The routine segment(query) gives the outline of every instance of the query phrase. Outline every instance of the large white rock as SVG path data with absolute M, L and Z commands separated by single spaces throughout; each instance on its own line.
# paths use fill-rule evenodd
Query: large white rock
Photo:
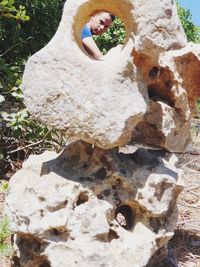
M 85 141 L 106 149 L 126 144 L 131 139 L 132 131 L 147 110 L 148 106 L 147 84 L 143 77 L 139 78 L 138 73 L 142 71 L 133 61 L 133 56 L 144 55 L 156 62 L 161 52 L 183 48 L 186 44 L 186 38 L 177 16 L 176 3 L 170 0 L 161 1 L 153 0 L 113 0 L 105 1 L 83 0 L 68 0 L 65 5 L 62 19 L 57 32 L 48 45 L 29 59 L 25 69 L 23 80 L 23 87 L 26 105 L 31 113 L 44 122 L 62 131 L 69 137 L 76 137 Z M 112 50 L 104 61 L 98 61 L 93 59 L 84 51 L 80 37 L 82 28 L 93 12 L 98 10 L 106 10 L 120 17 L 126 26 L 126 40 L 125 45 Z
M 24 165 L 22 169 L 11 178 L 5 209 L 10 222 L 11 229 L 16 237 L 15 241 L 20 253 L 20 266 L 25 267 L 33 266 L 70 267 L 78 266 L 85 267 L 115 266 L 140 267 L 145 267 L 154 255 L 153 262 L 156 265 L 156 256 L 158 261 L 166 254 L 168 241 L 172 237 L 177 218 L 176 200 L 183 187 L 181 180 L 182 172 L 174 167 L 176 160 L 175 156 L 171 156 L 169 160 L 159 157 L 159 152 L 148 152 L 141 149 L 131 154 L 120 153 L 116 150 L 102 150 L 80 141 L 71 144 L 59 155 L 50 152 L 46 152 L 39 156 L 31 156 Z

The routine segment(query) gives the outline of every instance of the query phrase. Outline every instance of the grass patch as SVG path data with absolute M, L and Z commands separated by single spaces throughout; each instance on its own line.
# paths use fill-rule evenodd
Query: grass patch
M 11 233 L 11 232 L 9 228 L 9 222 L 7 217 L 4 217 L 0 222 L 0 256 L 8 256 L 12 253 L 12 249 L 10 245 L 8 244 L 7 244 L 9 237 L 10 239 Z

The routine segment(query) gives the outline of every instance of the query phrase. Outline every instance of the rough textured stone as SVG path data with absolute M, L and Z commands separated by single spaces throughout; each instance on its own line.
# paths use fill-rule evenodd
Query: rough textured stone
M 140 55 L 134 52 L 134 61 L 141 75 L 140 79 L 145 82 L 148 90 L 149 98 L 149 107 L 141 122 L 140 121 L 133 131 L 132 142 L 137 142 L 150 145 L 163 147 L 172 152 L 184 152 L 190 140 L 190 130 L 191 110 L 194 114 L 196 100 L 200 97 L 200 92 L 199 88 L 200 84 L 200 46 L 190 43 L 185 47 L 179 50 L 167 51 L 160 54 L 157 62 L 151 57 L 144 55 Z
M 176 78 L 176 80 L 180 82 L 180 86 L 186 90 L 190 108 L 192 112 L 194 112 L 196 100 L 200 98 L 200 74 L 199 76 L 200 70 L 200 45 L 192 43 L 188 43 L 186 47 L 177 51 L 178 50 L 163 53 L 160 58 L 160 64 L 167 66 L 170 68 Z M 182 107 L 179 105 L 174 106 L 178 109 L 182 109 L 184 114 L 185 101 L 179 101 L 180 105 L 182 102 Z
M 194 100 L 200 93 L 195 93 L 199 87 L 199 55 L 199 45 L 194 48 L 196 52 L 192 52 L 194 47 L 189 46 L 184 50 L 187 44 L 186 38 L 178 18 L 175 1 L 168 0 L 162 1 L 153 0 L 149 1 L 121 0 L 100 1 L 90 0 L 68 0 L 65 5 L 62 19 L 57 32 L 48 45 L 30 58 L 26 66 L 23 82 L 23 86 L 26 104 L 31 113 L 41 120 L 65 133 L 68 137 L 72 136 L 106 149 L 127 144 L 131 137 L 136 125 L 143 121 L 143 116 L 149 108 L 149 99 L 155 101 L 162 101 L 172 108 L 176 118 L 174 124 L 177 129 L 173 129 L 171 134 L 160 133 L 165 140 L 156 143 L 171 151 L 184 151 L 189 138 L 189 132 L 183 135 L 189 124 L 190 118 L 186 91 L 188 92 L 189 100 L 192 109 Z M 108 53 L 103 61 L 93 60 L 84 50 L 80 38 L 82 27 L 93 12 L 104 9 L 120 17 L 126 26 L 126 40 L 125 45 L 114 48 Z M 177 149 L 169 146 L 175 131 L 179 134 L 179 128 L 184 128 L 180 132 L 180 141 L 177 145 Z M 145 131 L 148 132 L 148 124 L 145 119 Z M 158 135 L 163 128 L 156 130 Z M 163 62 L 168 57 L 170 62 Z M 164 119 L 160 116 L 159 124 Z M 180 56 L 175 56 L 178 52 Z M 190 60 L 195 57 L 195 61 Z M 187 70 L 192 67 L 192 71 Z M 171 65 L 172 61 L 176 63 Z
M 182 152 L 187 146 L 190 140 L 190 126 L 189 119 L 185 120 L 181 117 L 179 113 L 172 107 L 164 103 L 159 101 L 155 102 L 150 102 L 150 107 L 148 111 L 144 116 L 143 122 L 138 123 L 133 132 L 133 142 L 145 143 L 149 145 L 152 145 L 156 147 L 163 147 L 170 151 Z
M 177 218 L 176 199 L 182 189 L 181 178 L 182 172 L 174 167 L 176 160 L 175 156 L 171 156 L 168 161 L 160 156 L 163 152 L 147 151 L 140 149 L 134 153 L 128 154 L 121 153 L 116 150 L 103 150 L 80 141 L 69 144 L 59 156 L 54 153 L 46 152 L 39 156 L 31 156 L 20 171 L 11 178 L 9 186 L 9 191 L 6 202 L 6 212 L 11 223 L 11 229 L 16 235 L 16 243 L 20 251 L 21 266 L 39 266 L 45 263 L 52 267 L 89 266 L 133 266 L 138 267 L 146 266 L 155 253 L 166 254 L 166 246 L 173 233 Z
M 154 265 L 167 253 L 167 244 L 172 235 L 177 219 L 176 199 L 183 187 L 181 180 L 182 172 L 175 167 L 176 159 L 174 155 L 164 159 L 163 151 L 150 151 L 136 148 L 140 143 L 162 147 L 170 151 L 184 151 L 190 139 L 189 130 L 191 113 L 194 109 L 194 101 L 199 96 L 200 46 L 188 44 L 177 16 L 175 1 L 167 0 L 108 0 L 68 0 L 65 5 L 63 16 L 57 32 L 47 46 L 31 57 L 27 63 L 23 79 L 23 87 L 27 106 L 31 113 L 41 120 L 65 133 L 69 137 L 74 137 L 84 141 L 71 142 L 59 156 L 55 153 L 47 152 L 39 156 L 31 156 L 22 169 L 11 178 L 6 204 L 6 210 L 20 255 L 20 263 L 22 267 L 47 266 L 55 267 L 94 266 L 139 267 Z M 93 12 L 99 10 L 106 10 L 122 18 L 126 27 L 126 40 L 125 45 L 114 48 L 106 55 L 103 61 L 94 60 L 84 51 L 80 37 L 82 27 Z M 129 153 L 125 148 L 118 149 L 113 147 L 126 145 L 130 140 L 136 144 Z

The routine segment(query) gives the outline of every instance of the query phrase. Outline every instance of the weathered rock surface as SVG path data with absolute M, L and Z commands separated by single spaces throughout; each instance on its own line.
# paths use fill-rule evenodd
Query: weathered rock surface
M 57 32 L 48 45 L 30 58 L 26 66 L 23 82 L 23 86 L 26 104 L 30 112 L 41 120 L 65 133 L 69 137 L 75 137 L 105 149 L 127 144 L 132 138 L 138 141 L 138 136 L 131 133 L 135 131 L 140 135 L 140 130 L 145 133 L 152 132 L 152 127 L 158 138 L 151 144 L 163 147 L 170 151 L 184 151 L 188 143 L 189 137 L 190 110 L 188 104 L 187 93 L 189 100 L 190 108 L 193 109 L 194 101 L 199 95 L 199 79 L 200 63 L 199 58 L 200 46 L 187 46 L 186 38 L 178 18 L 175 1 L 168 0 L 162 1 L 152 0 L 148 1 L 122 0 L 99 1 L 91 0 L 68 0 L 65 5 L 62 19 Z M 103 61 L 94 60 L 84 50 L 80 38 L 82 27 L 94 11 L 104 9 L 120 17 L 126 26 L 126 40 L 125 45 L 114 48 L 110 51 Z M 157 127 L 146 119 L 152 108 L 151 100 L 160 102 L 152 109 L 162 109 L 165 104 L 169 106 L 164 108 L 160 114 L 158 124 L 161 125 L 170 116 L 171 126 L 167 134 L 165 127 Z M 144 139 L 140 138 L 140 142 L 151 143 L 147 135 L 142 134 Z M 174 136 L 177 143 L 176 147 L 172 145 Z M 166 114 L 169 110 L 170 114 Z
M 187 44 L 185 35 L 178 19 L 175 1 L 167 0 L 162 1 L 152 0 L 111 0 L 107 1 L 85 0 L 68 0 L 65 5 L 63 16 L 57 32 L 47 46 L 31 57 L 27 63 L 23 79 L 23 86 L 26 104 L 30 112 L 42 121 L 62 131 L 69 137 L 77 138 L 81 140 L 68 145 L 61 154 L 47 152 L 39 156 L 31 156 L 22 169 L 11 178 L 6 204 L 6 212 L 10 220 L 11 228 L 15 234 L 15 243 L 20 251 L 19 260 L 22 267 L 67 267 L 120 266 L 133 267 L 156 266 L 156 261 L 160 261 L 167 251 L 167 244 L 173 233 L 177 218 L 176 200 L 183 186 L 181 180 L 182 172 L 175 167 L 176 159 L 173 155 L 167 159 L 162 157 L 163 152 L 140 149 L 133 152 L 125 153 L 126 149 L 114 148 L 133 142 L 162 147 L 170 151 L 184 151 L 190 139 L 189 129 L 191 113 L 194 109 L 194 100 L 200 96 L 200 46 Z M 126 40 L 125 45 L 114 48 L 106 55 L 104 61 L 97 61 L 90 57 L 83 48 L 80 38 L 82 28 L 93 12 L 100 10 L 106 10 L 122 19 L 126 27 Z
M 120 153 L 116 150 L 102 150 L 84 142 L 78 141 L 67 146 L 60 156 L 52 152 L 46 152 L 39 156 L 31 156 L 24 164 L 23 168 L 11 178 L 6 203 L 6 212 L 11 223 L 11 229 L 16 235 L 16 243 L 20 251 L 20 261 L 22 267 L 47 266 L 55 267 L 116 266 L 138 267 L 147 266 L 153 256 L 153 264 L 166 253 L 166 246 L 173 233 L 177 217 L 176 200 L 182 188 L 181 178 L 182 172 L 174 167 L 176 161 L 175 156 L 171 156 L 168 161 L 160 157 L 161 151 L 147 151 L 140 149 L 131 154 Z
M 196 100 L 200 98 L 200 74 L 199 76 L 200 70 L 200 45 L 192 43 L 188 43 L 184 49 L 167 52 L 163 53 L 160 58 L 160 64 L 168 66 L 173 73 L 177 81 L 180 81 L 180 86 L 186 90 L 189 103 L 190 111 L 194 112 Z M 183 114 L 185 113 L 184 108 L 186 108 L 185 101 L 179 101 L 180 105 L 182 102 L 182 107 L 179 105 L 175 105 L 175 109 L 181 109 Z
M 150 145 L 163 147 L 172 152 L 183 152 L 190 141 L 190 130 L 191 110 L 194 114 L 196 100 L 200 97 L 200 46 L 190 43 L 185 47 L 179 50 L 167 51 L 160 54 L 157 63 L 150 57 L 138 54 L 134 52 L 134 61 L 141 73 L 142 78 L 146 83 L 149 95 L 149 109 L 145 114 L 142 121 L 134 128 L 133 132 L 132 141 Z

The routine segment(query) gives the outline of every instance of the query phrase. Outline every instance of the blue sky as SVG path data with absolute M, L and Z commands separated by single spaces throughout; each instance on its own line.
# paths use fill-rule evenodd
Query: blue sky
M 185 7 L 183 8 L 189 9 L 192 15 L 192 19 L 193 23 L 197 26 L 200 26 L 200 1 L 198 0 L 178 0 L 178 1 L 182 7 Z

